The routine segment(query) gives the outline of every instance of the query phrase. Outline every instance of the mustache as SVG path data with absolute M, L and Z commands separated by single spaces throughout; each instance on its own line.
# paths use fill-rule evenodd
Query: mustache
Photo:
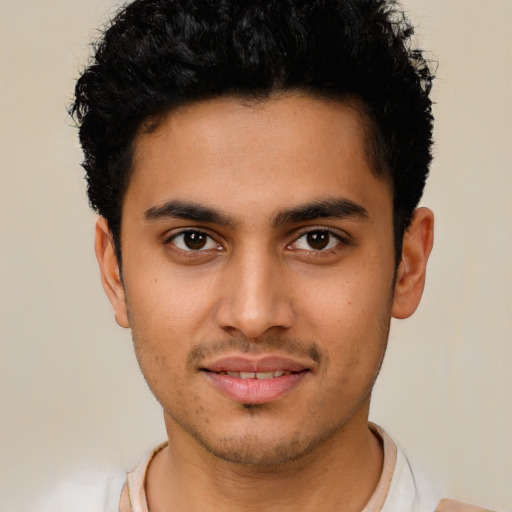
M 200 343 L 193 346 L 190 351 L 187 360 L 189 366 L 197 366 L 202 360 L 232 352 L 237 352 L 255 355 L 278 351 L 289 356 L 296 356 L 308 358 L 320 365 L 326 357 L 315 342 L 302 342 L 295 339 L 291 339 L 280 337 L 272 336 L 255 340 L 257 341 L 241 337 L 235 337 L 220 341 Z

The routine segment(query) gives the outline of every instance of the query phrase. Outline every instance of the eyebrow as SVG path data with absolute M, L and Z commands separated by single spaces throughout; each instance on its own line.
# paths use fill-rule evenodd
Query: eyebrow
M 144 218 L 149 221 L 155 221 L 167 218 L 176 218 L 189 220 L 199 222 L 211 223 L 225 225 L 232 225 L 233 223 L 227 214 L 200 204 L 199 203 L 176 200 L 172 200 L 160 205 L 154 206 L 145 211 Z
M 368 211 L 363 206 L 345 198 L 326 198 L 328 199 L 318 200 L 285 210 L 281 211 L 275 218 L 273 223 L 275 228 L 290 223 L 296 223 L 323 218 L 335 218 L 340 219 L 352 217 L 363 219 L 369 219 Z
M 365 219 L 369 217 L 367 210 L 363 206 L 345 198 L 329 198 L 315 201 L 280 211 L 273 220 L 273 227 L 279 227 L 283 225 L 308 221 L 323 218 L 335 218 L 340 219 L 350 217 Z M 231 226 L 235 224 L 227 214 L 223 212 L 198 203 L 178 200 L 171 200 L 163 204 L 154 206 L 145 211 L 144 216 L 147 221 L 156 221 L 167 218 L 176 218 L 200 222 Z

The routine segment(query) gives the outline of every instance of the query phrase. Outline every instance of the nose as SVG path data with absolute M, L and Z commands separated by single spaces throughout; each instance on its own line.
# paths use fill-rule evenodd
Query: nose
M 231 335 L 244 337 L 251 340 L 256 340 L 262 336 L 273 331 L 277 334 L 289 329 L 294 323 L 294 312 L 290 290 L 290 285 L 287 281 L 286 275 L 278 256 L 261 251 L 249 249 L 241 252 L 226 265 L 221 284 L 219 301 L 215 312 L 217 325 Z

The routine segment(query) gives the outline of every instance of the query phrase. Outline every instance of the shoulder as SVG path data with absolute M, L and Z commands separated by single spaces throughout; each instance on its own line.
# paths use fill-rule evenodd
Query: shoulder
M 384 463 L 383 474 L 386 469 L 392 476 L 391 480 L 386 487 L 386 496 L 383 506 L 379 508 L 380 512 L 414 512 L 433 512 L 444 494 L 439 488 L 417 465 L 412 464 L 401 449 L 381 427 L 371 424 L 370 428 L 377 433 L 382 440 L 384 449 Z
M 451 495 L 437 483 L 433 482 L 417 464 L 413 463 L 405 454 L 391 439 L 384 430 L 373 425 L 372 429 L 377 431 L 383 440 L 385 456 L 391 445 L 396 451 L 396 459 L 394 463 L 393 475 L 384 505 L 379 512 L 413 511 L 418 512 L 498 512 L 490 509 L 443 497 Z
M 52 489 L 46 492 L 36 500 L 38 512 L 72 512 L 117 512 L 122 488 L 126 478 L 126 472 L 122 471 L 113 473 L 91 472 L 76 472 L 66 480 L 60 482 Z
M 435 512 L 494 512 L 489 509 L 474 505 L 451 499 L 443 499 L 438 505 L 435 510 Z
M 390 490 L 390 495 L 395 498 L 391 501 L 395 504 L 410 500 L 411 508 L 405 507 L 403 509 L 399 507 L 394 510 L 412 510 L 416 512 L 498 512 L 490 509 L 460 501 L 455 499 L 451 499 L 444 497 L 451 495 L 437 481 L 433 480 L 425 473 L 421 467 L 411 461 L 399 447 L 397 447 L 397 457 L 393 484 Z M 384 508 L 381 512 L 385 512 Z
M 413 487 L 415 496 L 412 510 L 424 512 L 498 512 L 493 510 L 454 499 L 444 497 L 452 494 L 441 490 L 439 483 L 431 480 L 418 465 L 412 464 L 399 448 L 398 450 L 397 461 L 397 471 L 400 477 L 398 486 L 401 487 L 401 493 L 406 493 L 405 487 Z

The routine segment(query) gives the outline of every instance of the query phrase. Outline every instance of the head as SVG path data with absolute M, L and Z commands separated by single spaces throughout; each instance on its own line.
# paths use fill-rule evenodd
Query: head
M 309 1 L 137 0 L 120 12 L 98 46 L 95 58 L 78 81 L 74 109 L 79 121 L 91 202 L 100 214 L 95 244 L 104 285 L 120 325 L 132 329 L 137 358 L 148 384 L 163 407 L 169 436 L 180 439 L 173 447 L 194 452 L 199 445 L 220 459 L 237 463 L 265 465 L 294 461 L 348 433 L 365 430 L 371 391 L 385 351 L 391 316 L 408 317 L 418 305 L 423 287 L 426 261 L 432 242 L 432 215 L 416 209 L 429 166 L 432 122 L 428 94 L 431 76 L 420 53 L 407 48 L 412 30 L 389 2 L 371 0 Z
M 207 99 L 225 96 L 257 101 L 285 92 L 300 92 L 314 97 L 348 102 L 356 106 L 365 122 L 366 151 L 373 173 L 392 185 L 395 255 L 398 266 L 403 234 L 422 195 L 431 159 L 432 123 L 430 92 L 432 75 L 421 51 L 410 47 L 412 27 L 391 0 L 353 0 L 335 1 L 303 0 L 239 2 L 235 0 L 209 1 L 169 0 L 137 0 L 119 12 L 97 45 L 94 59 L 77 82 L 76 97 L 72 110 L 79 123 L 90 204 L 108 223 L 120 262 L 122 251 L 121 230 L 123 201 L 133 170 L 134 142 L 137 133 L 153 131 L 165 115 L 181 106 Z

